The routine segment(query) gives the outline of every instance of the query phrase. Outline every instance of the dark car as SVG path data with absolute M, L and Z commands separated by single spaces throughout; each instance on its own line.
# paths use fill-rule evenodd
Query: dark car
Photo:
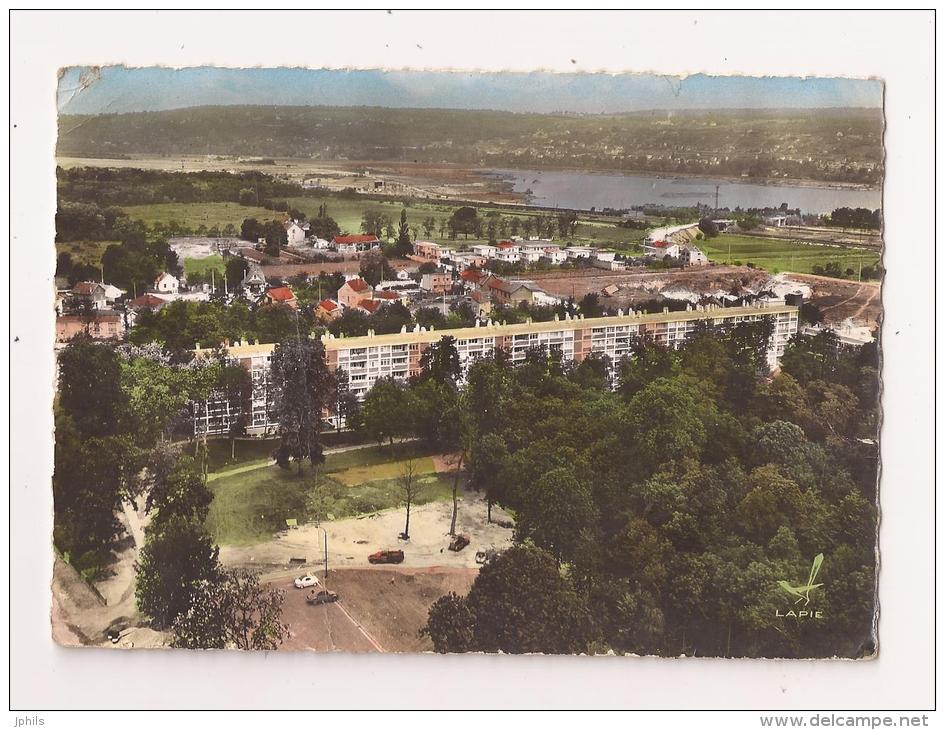
M 330 603 L 337 601 L 339 598 L 338 594 L 332 591 L 327 590 L 315 591 L 314 590 L 306 597 L 306 601 L 310 604 L 315 605 Z
M 398 564 L 404 562 L 404 552 L 401 550 L 380 550 L 370 555 L 368 559 L 371 564 Z

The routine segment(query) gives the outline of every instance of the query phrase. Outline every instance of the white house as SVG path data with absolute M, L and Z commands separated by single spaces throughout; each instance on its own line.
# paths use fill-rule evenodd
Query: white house
M 552 247 L 545 250 L 541 257 L 544 260 L 554 265 L 559 265 L 567 261 L 568 257 L 567 253 L 559 248 Z
M 510 248 L 501 248 L 497 250 L 492 258 L 501 261 L 511 263 L 516 263 L 522 260 L 522 255 L 517 251 Z
M 307 233 L 309 229 L 309 223 L 301 223 L 296 220 L 289 220 L 284 223 L 287 236 L 288 245 L 298 245 L 303 243 L 307 237 Z
M 661 260 L 668 256 L 672 258 L 679 258 L 680 254 L 680 245 L 663 240 L 655 241 L 650 241 L 648 239 L 644 241 L 644 255 L 654 257 Z
M 544 253 L 542 249 L 530 247 L 529 248 L 524 248 L 520 255 L 520 260 L 530 263 L 535 263 L 539 261 Z
M 160 293 L 169 294 L 177 294 L 179 289 L 179 280 L 172 275 L 166 272 L 162 272 L 154 281 L 154 290 Z
M 331 248 L 331 243 L 329 240 L 316 237 L 312 240 L 313 248 L 320 250 L 327 250 Z
M 587 259 L 591 258 L 594 253 L 594 249 L 592 247 L 578 246 L 572 246 L 565 249 L 564 250 L 568 258 L 573 260 L 582 258 Z
M 495 258 L 497 249 L 495 246 L 483 244 L 481 244 L 470 247 L 474 253 L 487 259 Z
M 682 247 L 680 251 L 680 260 L 686 265 L 704 265 L 708 263 L 708 260 L 705 254 L 700 250 L 694 247 Z

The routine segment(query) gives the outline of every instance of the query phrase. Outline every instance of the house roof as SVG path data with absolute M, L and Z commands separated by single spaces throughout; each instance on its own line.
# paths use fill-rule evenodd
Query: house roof
M 264 254 L 251 248 L 242 248 L 237 251 L 239 256 L 245 259 L 257 262 L 261 262 L 265 258 Z
M 661 248 L 667 248 L 677 244 L 665 241 L 656 241 L 649 245 L 654 247 Z
M 346 282 L 345 285 L 356 292 L 360 292 L 369 291 L 371 288 L 367 282 L 361 278 L 357 277 Z
M 488 276 L 479 271 L 472 269 L 466 269 L 460 274 L 460 278 L 469 283 L 477 284 Z
M 323 299 L 319 304 L 317 308 L 327 312 L 331 312 L 337 310 L 339 306 L 334 300 L 330 299 Z
M 158 309 L 169 303 L 166 300 L 149 293 L 146 293 L 138 297 L 127 302 L 128 306 L 135 309 L 145 308 L 150 309 Z
M 373 295 L 374 299 L 387 300 L 393 300 L 400 299 L 401 295 L 396 292 L 384 290 L 385 291 L 375 291 Z
M 346 244 L 369 243 L 378 242 L 379 240 L 376 235 L 370 234 L 372 235 L 352 235 L 336 236 L 332 239 L 332 243 L 337 244 Z
M 375 312 L 382 306 L 382 302 L 377 300 L 369 299 L 363 299 L 358 302 L 357 307 L 366 311 L 373 314 Z
M 74 294 L 85 295 L 91 294 L 95 289 L 100 288 L 104 290 L 104 285 L 98 282 L 82 281 L 84 282 L 77 282 L 72 290 Z
M 295 300 L 295 295 L 289 287 L 276 287 L 270 289 L 266 292 L 266 296 L 275 301 L 284 302 Z

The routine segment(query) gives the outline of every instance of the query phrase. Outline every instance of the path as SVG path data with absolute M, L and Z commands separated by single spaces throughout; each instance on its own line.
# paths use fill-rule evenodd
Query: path
M 822 308 L 821 312 L 826 312 L 845 305 L 859 298 L 863 291 L 863 285 L 862 283 L 857 286 L 855 294 L 848 298 L 838 303 Z M 875 292 L 870 298 L 870 300 L 875 296 Z
M 879 288 L 877 287 L 870 295 L 866 301 L 862 304 L 852 316 L 851 318 L 855 320 L 861 318 L 866 309 L 869 307 L 879 294 Z
M 207 480 L 209 482 L 222 478 L 248 472 L 273 466 L 277 463 L 273 459 L 253 462 L 225 471 L 208 473 Z M 325 456 L 378 446 L 376 443 L 366 443 L 326 449 L 322 452 Z M 395 444 L 405 443 L 419 440 L 416 438 L 408 438 L 404 439 L 395 440 Z

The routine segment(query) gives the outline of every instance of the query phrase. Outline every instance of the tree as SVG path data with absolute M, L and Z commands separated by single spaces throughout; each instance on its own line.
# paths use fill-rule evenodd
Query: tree
M 365 281 L 373 286 L 377 286 L 382 280 L 393 279 L 396 273 L 390 265 L 386 257 L 380 249 L 376 248 L 368 251 L 363 254 L 360 261 L 359 274 Z
M 379 378 L 365 396 L 361 408 L 360 421 L 364 433 L 379 443 L 387 439 L 393 449 L 394 438 L 407 435 L 410 431 L 409 414 L 409 400 L 407 392 L 401 384 L 390 378 Z
M 179 615 L 173 625 L 175 647 L 193 649 L 215 649 L 234 648 L 244 650 L 275 650 L 288 633 L 288 627 L 280 621 L 285 592 L 275 589 L 268 589 L 261 586 L 258 575 L 243 569 L 224 570 L 218 578 L 204 581 L 197 586 L 192 602 L 187 611 Z
M 709 218 L 702 218 L 699 222 L 698 226 L 700 231 L 708 238 L 712 238 L 718 235 L 719 233 L 718 225 Z
M 273 351 L 270 368 L 271 412 L 274 420 L 279 423 L 280 443 L 280 465 L 288 467 L 288 456 L 296 460 L 300 477 L 305 459 L 316 465 L 324 460 L 320 438 L 322 411 L 334 402 L 335 386 L 332 373 L 328 368 L 322 341 L 307 339 L 282 341 Z
M 282 248 L 286 246 L 288 242 L 287 232 L 282 221 L 272 221 L 266 223 L 263 228 L 263 236 L 265 239 L 265 245 L 264 250 L 267 255 L 275 258 L 279 256 Z
M 603 315 L 603 310 L 599 300 L 599 295 L 595 292 L 588 292 L 581 300 L 579 307 L 581 313 L 586 317 L 599 317 Z
M 230 416 L 229 434 L 231 443 L 231 459 L 235 459 L 235 445 L 237 437 L 244 436 L 252 420 L 252 405 L 253 385 L 251 373 L 243 366 L 236 364 L 222 364 L 219 371 L 218 390 L 225 400 Z
M 248 270 L 248 264 L 246 260 L 241 257 L 231 257 L 227 259 L 225 267 L 225 279 L 228 290 L 232 293 L 238 290 L 242 286 L 242 282 Z
M 147 528 L 145 544 L 140 553 L 137 564 L 136 597 L 138 608 L 152 619 L 156 627 L 163 629 L 171 627 L 177 618 L 188 611 L 205 582 L 219 579 L 218 547 L 214 546 L 211 537 L 201 522 L 194 518 L 175 515 Z
M 412 457 L 402 463 L 401 470 L 398 480 L 398 484 L 401 500 L 406 509 L 405 527 L 401 537 L 405 540 L 409 540 L 410 513 L 412 505 L 422 496 L 427 486 L 420 480 L 417 471 L 417 463 Z
M 549 551 L 558 563 L 573 557 L 581 530 L 593 526 L 597 516 L 595 507 L 589 489 L 577 480 L 572 472 L 564 467 L 547 472 L 535 484 L 525 485 L 525 499 L 517 515 L 515 536 L 517 541 L 532 539 L 536 545 Z
M 239 191 L 239 204 L 245 206 L 257 204 L 258 200 L 258 196 L 255 190 L 247 188 L 244 188 Z
M 329 240 L 340 234 L 341 230 L 335 219 L 325 214 L 321 214 L 309 221 L 309 233 L 320 239 Z
M 412 253 L 413 249 L 410 238 L 410 232 L 408 226 L 406 208 L 401 211 L 397 243 L 395 249 L 395 254 L 400 257 L 406 257 Z
M 242 239 L 255 244 L 265 235 L 264 226 L 260 224 L 258 220 L 254 218 L 245 218 L 241 224 L 240 235 Z
M 438 342 L 430 343 L 421 356 L 420 365 L 423 372 L 429 377 L 441 383 L 449 383 L 455 385 L 463 372 L 455 337 L 448 335 L 440 338 Z
M 459 233 L 468 239 L 470 233 L 475 234 L 481 225 L 476 209 L 469 206 L 462 206 L 454 211 L 449 220 L 450 228 L 454 235 Z
M 431 607 L 424 631 L 431 637 L 436 651 L 442 653 L 468 651 L 525 653 L 571 654 L 585 652 L 593 636 L 589 612 L 584 602 L 567 579 L 561 577 L 552 555 L 534 546 L 516 546 L 506 551 L 481 569 L 467 596 L 463 599 L 454 594 L 443 597 Z
M 451 591 L 434 602 L 428 613 L 428 621 L 421 630 L 421 635 L 429 635 L 437 653 L 460 653 L 476 651 L 475 618 L 470 609 L 466 599 Z
M 97 342 L 86 336 L 76 336 L 58 355 L 59 377 L 58 402 L 62 409 L 72 420 L 81 437 L 104 437 L 120 433 L 128 418 L 129 398 L 121 386 L 122 360 L 111 346 Z
M 163 473 L 159 470 L 147 496 L 146 511 L 156 510 L 157 514 L 152 519 L 152 525 L 158 526 L 175 517 L 202 523 L 206 518 L 214 494 L 208 489 L 203 470 L 192 457 L 185 455 L 178 455 L 174 464 L 169 472 Z
M 477 490 L 482 489 L 485 493 L 487 504 L 487 522 L 491 523 L 492 504 L 503 502 L 507 481 L 504 471 L 509 458 L 508 450 L 505 441 L 495 433 L 486 433 L 474 441 L 467 466 L 470 484 Z

